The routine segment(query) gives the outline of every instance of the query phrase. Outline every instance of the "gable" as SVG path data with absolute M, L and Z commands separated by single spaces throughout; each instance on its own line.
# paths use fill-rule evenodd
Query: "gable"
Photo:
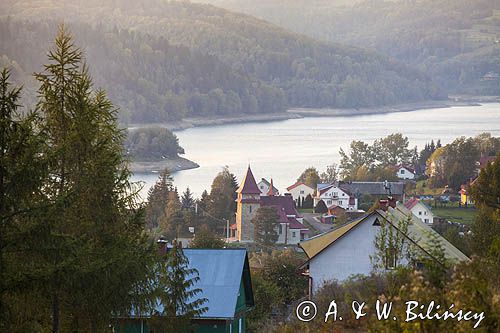
M 331 198 L 335 197 L 330 194 L 337 192 L 337 197 L 340 198 L 349 198 L 349 193 L 348 193 L 344 190 L 338 187 L 334 186 L 330 187 L 332 188 L 326 189 L 325 188 L 324 192 L 320 193 L 320 197 L 323 198 Z

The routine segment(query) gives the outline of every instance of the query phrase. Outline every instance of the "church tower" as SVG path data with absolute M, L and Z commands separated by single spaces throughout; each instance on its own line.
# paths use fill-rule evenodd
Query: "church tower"
M 256 212 L 260 207 L 260 194 L 261 194 L 251 170 L 250 166 L 249 166 L 246 174 L 240 186 L 237 190 L 237 209 L 236 213 L 237 239 L 241 242 L 253 242 L 254 236 L 254 228 L 251 222 L 252 218 L 255 216 Z

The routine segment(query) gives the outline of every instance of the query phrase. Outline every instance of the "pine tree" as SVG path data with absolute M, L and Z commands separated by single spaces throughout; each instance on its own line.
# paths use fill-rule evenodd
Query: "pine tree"
M 209 309 L 202 305 L 208 301 L 204 298 L 196 298 L 203 291 L 195 286 L 199 279 L 197 270 L 189 267 L 189 262 L 178 243 L 174 240 L 173 248 L 168 251 L 166 255 L 166 259 L 159 262 L 157 275 L 158 279 L 157 284 L 158 288 L 156 294 L 162 307 L 160 312 L 153 313 L 150 324 L 154 331 L 163 332 L 188 332 L 191 327 L 191 321 L 194 317 L 199 316 Z
M 181 199 L 181 204 L 183 209 L 192 209 L 192 208 L 194 205 L 194 199 L 192 193 L 189 188 L 188 186 L 185 191 L 186 192 L 183 192 Z
M 36 130 L 39 120 L 33 112 L 26 116 L 21 116 L 18 111 L 21 88 L 11 88 L 9 69 L 3 69 L 0 73 L 0 331 L 9 331 L 10 319 L 8 315 L 12 312 L 9 308 L 5 297 L 7 293 L 11 295 L 26 291 L 27 279 L 30 268 L 25 269 L 21 248 L 30 242 L 25 236 L 28 229 L 27 217 L 36 213 L 42 206 L 40 191 L 42 182 L 46 175 L 45 160 L 41 155 L 43 144 L 43 136 Z
M 173 180 L 167 168 L 161 172 L 159 177 L 154 186 L 149 189 L 148 194 L 148 202 L 145 209 L 145 216 L 146 224 L 149 229 L 155 228 L 159 226 L 160 222 L 164 216 L 165 208 L 167 206 L 169 193 L 173 191 Z
M 181 209 L 181 203 L 176 189 L 173 191 L 169 192 L 168 201 L 163 218 L 160 222 L 160 228 L 162 235 L 169 239 L 175 239 L 179 237 L 183 231 L 183 224 L 184 220 L 183 215 Z
M 47 283 L 44 292 L 49 293 L 52 304 L 52 331 L 100 331 L 108 325 L 113 312 L 125 311 L 136 300 L 131 292 L 134 286 L 146 279 L 148 258 L 152 259 L 149 246 L 142 231 L 143 220 L 137 205 L 137 192 L 129 181 L 130 174 L 123 156 L 124 133 L 117 127 L 117 112 L 103 91 L 95 91 L 82 58 L 82 52 L 73 43 L 72 38 L 62 25 L 55 42 L 55 49 L 49 52 L 49 64 L 45 66 L 45 71 L 35 75 L 41 85 L 39 91 L 40 99 L 36 108 L 43 118 L 42 126 L 47 135 L 47 144 L 50 150 L 49 159 L 49 181 L 43 186 L 47 196 L 54 204 L 44 212 L 43 220 L 45 227 L 39 239 L 40 269 L 46 272 Z

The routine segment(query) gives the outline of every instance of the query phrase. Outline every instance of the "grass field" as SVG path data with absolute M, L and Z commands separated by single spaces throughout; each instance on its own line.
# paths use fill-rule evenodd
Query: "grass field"
M 438 208 L 431 208 L 435 216 L 438 217 L 444 218 L 450 221 L 462 223 L 468 225 L 472 224 L 476 215 L 477 211 L 475 208 L 463 208 L 454 207 L 450 207 Z

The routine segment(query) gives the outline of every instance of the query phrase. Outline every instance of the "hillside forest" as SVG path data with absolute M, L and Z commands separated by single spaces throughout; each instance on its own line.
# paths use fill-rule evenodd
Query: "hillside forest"
M 120 120 L 125 123 L 149 123 L 174 121 L 187 117 L 208 117 L 281 112 L 290 107 L 330 107 L 357 108 L 419 101 L 446 97 L 444 90 L 432 81 L 429 76 L 394 59 L 364 48 L 317 41 L 309 37 L 290 32 L 265 21 L 208 5 L 185 2 L 169 2 L 158 0 L 135 1 L 125 0 L 103 2 L 94 0 L 86 1 L 84 6 L 75 0 L 49 1 L 6 0 L 0 3 L 0 66 L 10 66 L 14 82 L 24 84 L 23 101 L 32 106 L 36 96 L 36 85 L 31 76 L 32 72 L 39 71 L 51 39 L 61 21 L 68 25 L 77 43 L 82 46 L 97 86 L 107 87 L 110 98 L 121 109 Z

